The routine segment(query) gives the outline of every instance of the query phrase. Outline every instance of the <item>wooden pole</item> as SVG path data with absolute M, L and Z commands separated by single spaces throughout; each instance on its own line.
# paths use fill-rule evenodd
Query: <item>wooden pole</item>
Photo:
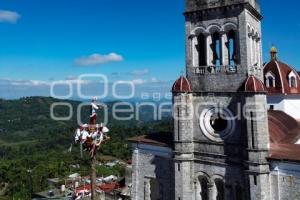
M 94 156 L 91 161 L 91 200 L 97 200 L 96 187 L 96 156 Z

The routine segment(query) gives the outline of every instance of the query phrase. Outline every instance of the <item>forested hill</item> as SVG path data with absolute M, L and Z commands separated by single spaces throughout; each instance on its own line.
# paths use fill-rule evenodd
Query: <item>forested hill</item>
M 17 147 L 25 150 L 21 153 L 32 153 L 33 149 L 29 149 L 33 146 L 40 146 L 40 150 L 46 149 L 45 150 L 62 147 L 67 147 L 72 142 L 74 130 L 78 127 L 77 116 L 77 108 L 81 102 L 77 101 L 69 101 L 43 97 L 30 97 L 17 100 L 0 100 L 0 146 L 10 148 Z M 138 120 L 134 119 L 124 121 L 120 121 L 113 118 L 111 113 L 112 107 L 116 102 L 106 103 L 108 116 L 108 126 L 111 131 L 111 135 L 118 139 L 124 140 L 132 135 L 145 134 L 152 131 L 168 131 L 172 128 L 170 124 L 166 127 L 156 125 L 164 122 L 162 122 L 151 119 L 153 115 L 153 109 L 149 107 L 142 107 L 138 113 L 139 117 Z M 52 119 L 50 115 L 50 110 L 52 103 L 62 103 L 60 102 L 72 104 L 73 112 L 73 116 L 70 120 L 64 121 L 57 121 Z M 60 117 L 66 116 L 69 112 L 69 108 L 60 106 L 54 108 L 54 115 Z M 83 122 L 87 123 L 89 119 L 89 107 L 87 106 L 81 110 L 81 117 Z M 10 157 L 18 156 L 13 153 L 9 155 L 11 151 L 1 151 L 4 149 L 0 147 L 0 157 Z M 163 121 L 170 122 L 170 115 L 166 114 Z M 103 112 L 100 111 L 98 123 L 102 122 Z M 122 113 L 115 115 L 125 117 L 131 115 Z M 128 108 L 126 105 L 124 108 Z
M 63 177 L 75 171 L 70 166 L 76 164 L 80 164 L 79 173 L 87 173 L 87 157 L 81 159 L 79 156 L 79 147 L 73 146 L 72 153 L 68 151 L 73 141 L 73 135 L 75 130 L 78 126 L 77 119 L 77 111 L 78 105 L 82 102 L 76 101 L 68 101 L 42 97 L 30 97 L 17 100 L 0 100 L 0 196 L 17 197 L 21 196 L 24 199 L 30 199 L 30 194 L 47 188 L 47 178 Z M 155 131 L 172 131 L 172 121 L 168 113 L 162 121 L 150 120 L 154 110 L 146 107 L 141 110 L 139 120 L 119 121 L 112 118 L 111 109 L 115 102 L 107 103 L 109 116 L 108 125 L 112 140 L 104 146 L 101 151 L 101 155 L 106 155 L 125 160 L 131 157 L 130 147 L 127 143 L 127 138 L 137 135 L 144 134 Z M 66 102 L 71 104 L 74 112 L 73 117 L 67 121 L 58 121 L 51 119 L 50 112 L 51 105 L 58 102 Z M 68 115 L 68 108 L 64 107 L 57 107 L 53 110 L 56 116 L 63 116 Z M 89 107 L 84 107 L 81 116 L 84 122 L 88 122 L 89 116 Z M 8 187 L 3 192 L 1 187 L 8 184 Z M 30 179 L 28 177 L 28 170 L 32 171 Z M 103 117 L 100 111 L 99 117 Z M 100 118 L 98 122 L 102 121 Z
M 77 111 L 78 107 L 81 102 L 78 101 L 62 100 L 44 97 L 31 97 L 27 98 L 23 98 L 18 100 L 0 100 L 0 134 L 18 134 L 20 131 L 22 135 L 28 135 L 41 133 L 41 129 L 53 129 L 58 126 L 63 126 L 72 127 L 77 126 Z M 150 121 L 154 121 L 153 113 L 153 109 L 148 106 L 142 106 L 139 111 L 132 120 L 120 121 L 117 120 L 112 117 L 112 106 L 115 104 L 121 102 L 106 102 L 107 109 L 106 112 L 108 115 L 108 125 L 125 125 L 129 126 L 146 123 Z M 50 114 L 50 107 L 55 103 L 69 103 L 73 109 L 73 116 L 71 120 L 65 121 L 60 121 L 52 120 Z M 54 110 L 54 116 L 63 117 L 69 114 L 68 107 L 58 106 Z M 81 109 L 82 122 L 88 122 L 89 111 L 89 107 L 86 106 Z M 130 116 L 130 114 L 119 113 L 117 116 L 122 117 Z M 165 113 L 163 118 L 170 118 L 170 113 Z M 103 118 L 103 111 L 100 110 L 99 117 Z M 130 107 L 124 105 L 123 108 L 127 109 Z M 135 103 L 129 103 L 133 106 L 137 106 Z M 103 119 L 99 119 L 98 122 L 103 121 Z M 120 105 L 118 109 L 122 108 Z M 139 117 L 135 118 L 137 114 Z

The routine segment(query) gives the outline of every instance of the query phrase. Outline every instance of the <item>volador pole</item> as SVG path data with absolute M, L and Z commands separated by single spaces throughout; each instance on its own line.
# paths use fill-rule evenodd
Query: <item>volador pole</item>
M 94 156 L 91 161 L 91 200 L 97 200 L 96 187 L 96 161 L 97 163 L 96 158 L 96 156 Z
M 100 106 L 96 104 L 96 98 L 93 98 L 91 104 L 90 108 L 91 106 L 90 120 L 89 124 L 85 124 L 81 126 L 76 131 L 75 137 L 75 141 L 78 143 L 80 142 L 80 148 L 81 157 L 83 157 L 82 151 L 83 149 L 90 152 L 91 160 L 91 169 L 90 173 L 91 181 L 91 199 L 94 200 L 98 200 L 100 199 L 96 191 L 96 166 L 97 162 L 96 157 L 96 153 L 100 146 L 110 139 L 111 138 L 106 135 L 109 131 L 109 129 L 101 124 L 96 124 L 97 122 L 97 115 L 96 111 L 101 108 L 100 107 Z

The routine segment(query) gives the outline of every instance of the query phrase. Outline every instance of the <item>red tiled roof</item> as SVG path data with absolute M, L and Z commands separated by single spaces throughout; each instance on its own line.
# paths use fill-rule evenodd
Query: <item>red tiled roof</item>
M 268 118 L 270 138 L 271 147 L 270 148 L 270 158 L 275 159 L 288 160 L 300 162 L 300 145 L 295 144 L 300 138 L 300 123 L 290 116 L 285 113 L 281 111 L 268 111 Z M 157 146 L 172 147 L 173 139 L 173 133 L 156 133 L 158 134 L 153 134 L 138 136 L 128 139 L 129 142 L 143 144 L 147 144 Z
M 76 192 L 84 190 L 88 190 L 89 192 L 91 190 L 91 186 L 92 185 L 89 184 L 76 188 Z
M 300 138 L 300 123 L 290 116 L 285 113 L 281 111 L 268 111 L 269 130 L 271 147 L 270 148 L 270 158 L 275 159 L 289 160 L 300 161 L 300 145 L 295 144 Z
M 192 90 L 191 85 L 189 81 L 186 77 L 182 76 L 178 79 L 177 79 L 173 85 L 172 90 L 173 93 L 188 93 L 192 92 Z
M 146 135 L 138 136 L 128 139 L 128 141 L 134 143 L 147 144 L 156 146 L 171 147 L 173 142 L 173 134 L 171 133 L 154 133 L 156 134 L 152 134 Z
M 129 161 L 128 159 L 126 163 L 130 165 L 132 164 L 132 160 L 130 159 Z
M 268 113 L 269 127 L 270 137 L 270 141 L 273 143 L 288 143 L 295 144 L 300 138 L 300 127 L 299 122 L 295 120 L 295 119 L 284 112 L 282 111 L 269 111 Z
M 300 162 L 300 145 L 294 144 L 285 144 L 271 143 L 270 154 L 270 158 L 278 160 L 280 160 L 295 161 Z
M 265 76 L 266 74 L 270 72 L 275 76 L 275 87 L 267 87 L 266 90 L 267 90 L 269 94 L 300 94 L 300 78 L 298 72 L 294 69 L 286 64 L 279 61 L 273 59 L 268 63 L 265 65 L 263 71 Z M 296 76 L 297 88 L 295 87 L 290 87 L 289 82 L 289 74 L 293 71 Z M 266 77 L 264 77 L 265 79 L 266 81 Z
M 111 182 L 113 183 L 109 183 L 96 186 L 103 191 L 106 192 L 110 192 L 114 190 L 115 189 L 119 188 L 119 184 L 116 182 Z M 88 184 L 87 185 L 76 188 L 76 192 L 82 191 L 85 190 L 89 191 L 91 190 L 91 186 L 92 185 Z
M 117 182 L 113 182 L 108 184 L 103 184 L 99 186 L 100 189 L 105 192 L 110 192 L 114 190 L 115 189 L 119 188 L 119 184 Z
M 245 83 L 245 91 L 248 92 L 264 92 L 265 90 L 265 89 L 264 85 L 262 81 L 256 77 L 252 75 L 248 77 Z

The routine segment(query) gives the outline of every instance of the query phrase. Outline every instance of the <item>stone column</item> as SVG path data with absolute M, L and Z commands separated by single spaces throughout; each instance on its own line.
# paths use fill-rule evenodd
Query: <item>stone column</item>
M 212 43 L 212 36 L 210 33 L 208 36 L 207 34 L 206 41 L 206 47 L 207 57 L 206 55 L 207 61 L 207 66 L 209 66 L 213 65 L 212 60 L 213 62 L 213 51 L 211 47 Z
M 210 183 L 208 185 L 208 200 L 215 200 L 216 198 L 216 190 L 214 184 Z
M 225 65 L 223 66 L 229 65 L 229 60 L 230 54 L 229 50 L 230 48 L 228 46 L 228 37 L 226 33 L 227 32 L 223 32 L 219 33 L 222 35 L 220 35 L 221 41 L 221 65 Z
M 247 150 L 248 156 L 247 167 L 250 169 L 244 174 L 249 177 L 250 193 L 250 200 L 270 200 L 270 183 L 269 179 L 270 169 L 269 164 L 267 158 L 269 154 L 269 146 L 270 142 L 268 122 L 267 103 L 267 98 L 266 94 L 257 94 L 253 95 L 245 96 L 245 105 L 247 105 L 245 109 L 245 114 L 247 130 L 248 148 Z

